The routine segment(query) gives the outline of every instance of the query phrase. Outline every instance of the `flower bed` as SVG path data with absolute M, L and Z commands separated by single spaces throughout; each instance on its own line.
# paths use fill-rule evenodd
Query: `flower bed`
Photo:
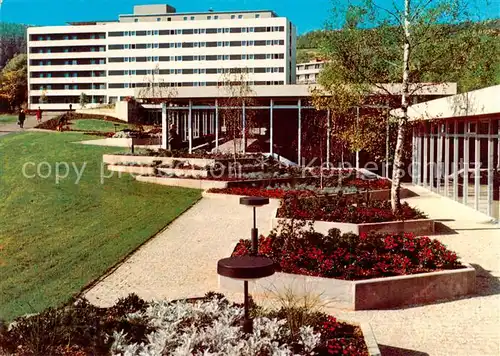
M 254 334 L 244 334 L 238 322 L 243 318 L 243 306 L 228 302 L 222 295 L 210 293 L 204 298 L 185 301 L 162 301 L 147 303 L 132 295 L 109 308 L 98 308 L 83 300 L 59 309 L 50 309 L 38 315 L 18 319 L 8 328 L 0 328 L 0 351 L 15 355 L 193 355 L 324 355 L 380 355 L 376 346 L 370 343 L 370 353 L 363 337 L 364 332 L 370 340 L 368 329 L 338 321 L 333 317 L 322 313 L 309 313 L 296 309 L 292 310 L 284 308 L 277 311 L 267 311 L 252 304 L 251 312 L 254 316 Z M 299 320 L 296 315 L 305 316 Z
M 463 268 L 456 254 L 448 249 L 437 240 L 426 237 L 415 237 L 410 234 L 384 235 L 380 234 L 356 235 L 351 233 L 341 234 L 337 229 L 333 229 L 326 235 L 308 230 L 297 229 L 292 226 L 286 226 L 278 232 L 274 231 L 267 237 L 260 236 L 259 247 L 259 253 L 274 260 L 279 270 L 286 273 L 299 274 L 349 280 L 355 280 L 430 272 L 440 270 Z M 233 256 L 249 255 L 251 248 L 251 240 L 240 240 L 233 252 Z
M 301 219 L 306 220 L 352 223 L 371 223 L 403 220 L 425 219 L 426 215 L 416 209 L 411 207 L 405 202 L 398 213 L 394 213 L 391 208 L 390 202 L 386 201 L 365 201 L 362 196 L 355 204 L 347 202 L 345 198 L 340 195 L 334 196 L 319 196 L 317 195 L 304 197 L 296 194 L 289 194 L 284 197 L 277 212 L 277 218 Z
M 301 295 L 313 294 L 331 307 L 353 310 L 382 309 L 434 302 L 471 294 L 475 291 L 475 270 L 470 266 L 459 262 L 456 254 L 448 249 L 437 240 L 432 240 L 427 237 L 417 238 L 408 234 L 359 236 L 351 233 L 341 235 L 338 230 L 331 230 L 329 234 L 325 235 L 309 230 L 296 229 L 289 225 L 279 231 L 275 230 L 267 237 L 260 237 L 258 253 L 274 260 L 277 272 L 272 276 L 250 282 L 249 289 L 253 296 L 259 295 L 269 299 L 286 292 Z M 225 277 L 219 277 L 219 290 L 235 292 L 241 289 L 240 283 Z M 234 249 L 233 256 L 239 256 L 249 254 L 251 244 L 249 240 L 241 240 Z

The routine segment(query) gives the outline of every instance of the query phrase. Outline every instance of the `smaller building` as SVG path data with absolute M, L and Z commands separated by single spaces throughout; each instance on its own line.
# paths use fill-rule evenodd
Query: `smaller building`
M 296 84 L 317 84 L 318 75 L 327 62 L 319 59 L 314 59 L 316 60 L 310 62 L 297 64 L 296 75 Z
M 411 172 L 413 183 L 427 188 L 439 194 L 460 202 L 488 215 L 498 222 L 500 215 L 499 197 L 500 193 L 500 116 L 500 85 L 495 86 L 412 105 L 408 111 L 409 119 L 415 122 L 413 126 L 413 159 Z M 401 110 L 395 110 L 392 114 L 401 115 Z

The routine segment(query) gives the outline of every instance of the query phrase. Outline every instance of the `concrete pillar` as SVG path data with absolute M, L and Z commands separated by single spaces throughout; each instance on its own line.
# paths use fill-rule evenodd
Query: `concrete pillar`
M 435 184 L 434 179 L 435 181 L 435 166 L 436 168 L 435 161 L 435 143 L 434 130 L 435 126 L 431 121 L 430 128 L 430 143 L 429 164 L 429 181 L 431 189 L 432 190 L 434 190 Z
M 463 176 L 463 204 L 467 206 L 468 200 L 468 194 L 469 174 L 469 170 L 470 166 L 469 161 L 469 145 L 470 147 L 469 138 L 470 126 L 470 122 L 465 122 L 464 125 L 464 159 L 463 157 L 464 162 L 463 167 L 464 171 Z
M 458 184 L 459 184 L 458 180 L 459 176 L 458 177 L 459 165 L 459 151 L 458 124 L 458 120 L 454 120 L 453 139 L 453 163 L 452 161 L 453 167 L 453 199 L 458 202 Z
M 242 139 L 243 149 L 243 153 L 246 153 L 247 144 L 246 129 L 246 108 L 245 103 L 243 100 L 242 107 Z
M 480 161 L 481 155 L 480 157 L 481 144 L 479 136 L 478 138 L 479 126 L 479 122 L 476 122 L 475 125 L 476 130 L 475 131 L 475 146 L 474 151 L 475 149 L 474 176 L 474 208 L 479 211 L 480 185 L 480 165 L 481 167 Z
M 301 153 L 302 147 L 302 123 L 301 110 L 302 112 L 301 105 L 301 99 L 298 99 L 298 151 L 297 162 L 299 166 L 302 166 L 302 151 Z
M 415 126 L 413 126 L 412 131 L 412 184 L 417 184 L 417 173 L 418 169 L 417 164 L 418 149 L 417 144 L 417 131 Z
M 429 124 L 425 123 L 423 137 L 423 168 L 422 166 L 423 174 L 423 180 L 422 185 L 425 187 L 429 186 L 428 185 L 428 162 L 429 138 L 428 125 Z
M 327 128 L 326 147 L 326 164 L 328 168 L 330 165 L 330 143 L 331 135 L 330 114 L 331 116 L 330 110 L 328 110 L 327 119 Z
M 168 146 L 168 130 L 167 109 L 167 105 L 166 103 L 162 103 L 162 143 L 161 147 L 166 150 Z
M 274 154 L 274 148 L 273 129 L 274 124 L 273 121 L 273 109 L 274 103 L 273 99 L 270 99 L 270 120 L 269 139 L 270 144 L 269 149 L 271 156 Z
M 493 124 L 491 118 L 488 123 L 488 159 L 487 166 L 488 164 L 487 183 L 488 183 L 487 190 L 487 215 L 492 217 L 494 216 L 493 207 L 493 198 L 494 184 L 493 180 L 494 166 L 494 147 L 493 128 Z
M 217 152 L 219 148 L 219 116 L 218 101 L 216 98 L 215 103 L 215 148 Z
M 193 143 L 193 138 L 192 112 L 192 102 L 190 99 L 189 103 L 188 120 L 188 139 L 189 149 L 189 153 L 192 153 Z
M 444 174 L 445 178 L 444 183 L 444 194 L 447 198 L 450 195 L 449 188 L 450 164 L 450 148 L 449 135 L 448 133 L 450 125 L 448 121 L 444 124 L 445 126 L 445 156 L 444 161 L 445 159 Z

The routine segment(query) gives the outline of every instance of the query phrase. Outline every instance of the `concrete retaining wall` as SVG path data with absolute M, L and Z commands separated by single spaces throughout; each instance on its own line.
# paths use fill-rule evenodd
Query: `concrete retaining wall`
M 356 234 L 374 232 L 394 234 L 403 232 L 412 233 L 417 236 L 432 235 L 435 233 L 435 222 L 431 219 L 419 219 L 417 220 L 412 220 L 374 223 L 365 223 L 359 224 L 335 222 L 306 220 L 307 225 L 306 228 L 312 223 L 315 230 L 323 234 L 327 234 L 330 229 L 335 228 L 339 229 L 341 233 L 347 233 L 351 232 Z M 282 220 L 290 223 L 293 219 L 277 218 L 277 210 L 276 210 L 271 220 L 271 229 L 277 228 Z
M 135 166 L 113 165 L 108 165 L 107 168 L 111 171 L 128 173 L 132 174 L 145 175 L 149 175 L 154 174 L 154 168 L 149 166 Z
M 103 154 L 103 162 L 109 164 L 117 164 L 129 162 L 134 162 L 140 164 L 153 164 L 154 161 L 161 161 L 161 164 L 165 164 L 172 165 L 174 161 L 181 162 L 185 162 L 190 164 L 199 166 L 203 167 L 209 165 L 214 165 L 216 160 L 212 159 L 188 158 L 159 157 L 149 156 L 122 155 Z
M 158 168 L 159 171 L 168 174 L 174 174 L 177 176 L 182 176 L 201 177 L 208 177 L 209 172 L 205 170 L 187 169 L 164 168 Z
M 418 304 L 431 303 L 442 300 L 451 299 L 475 293 L 475 270 L 470 265 L 462 269 L 441 271 L 411 275 L 379 278 L 359 281 L 349 281 L 337 279 L 297 275 L 278 272 L 272 276 L 249 282 L 249 290 L 252 295 L 257 295 L 271 299 L 283 294 L 292 292 L 296 295 L 302 295 L 317 296 L 330 307 L 352 310 L 386 309 Z M 242 281 L 232 279 L 227 277 L 219 276 L 219 286 L 222 292 L 242 292 Z
M 207 190 L 211 188 L 225 188 L 228 182 L 222 181 L 216 181 L 196 179 L 172 178 L 161 177 L 147 176 L 137 176 L 136 180 L 143 182 L 153 183 L 162 185 L 173 186 L 198 189 Z

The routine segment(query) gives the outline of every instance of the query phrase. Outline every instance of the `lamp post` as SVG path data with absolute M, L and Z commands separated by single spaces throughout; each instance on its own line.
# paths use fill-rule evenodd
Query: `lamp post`
M 269 198 L 259 197 L 240 197 L 240 204 L 243 205 L 248 206 L 253 208 L 253 227 L 251 230 L 252 252 L 252 255 L 257 256 L 258 254 L 258 230 L 256 226 L 256 208 L 269 204 Z
M 274 266 L 274 262 L 270 259 L 266 257 L 250 255 L 245 256 L 239 256 L 222 259 L 218 261 L 217 269 L 217 273 L 222 276 L 228 277 L 237 280 L 244 280 L 244 317 L 241 323 L 244 333 L 253 333 L 253 321 L 249 315 L 249 304 L 248 281 L 266 277 L 273 275 L 275 271 Z

